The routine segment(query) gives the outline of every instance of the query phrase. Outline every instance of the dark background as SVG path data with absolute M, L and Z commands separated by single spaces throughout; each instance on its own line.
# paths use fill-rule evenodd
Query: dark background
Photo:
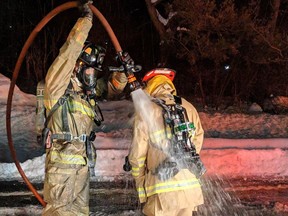
M 157 55 L 157 35 L 154 30 L 147 13 L 144 1 L 121 1 L 117 0 L 112 3 L 108 1 L 98 1 L 94 4 L 105 17 L 111 26 L 120 43 L 123 50 L 127 50 L 133 58 L 135 62 L 143 66 L 143 72 L 155 66 Z M 10 78 L 11 78 L 16 61 L 25 42 L 34 28 L 46 14 L 59 5 L 66 2 L 62 0 L 56 1 L 47 1 L 22 0 L 18 1 L 1 1 L 1 34 L 0 69 L 1 73 Z M 65 11 L 59 14 L 49 22 L 37 36 L 29 50 L 22 66 L 17 84 L 23 91 L 30 93 L 36 93 L 36 83 L 44 78 L 47 70 L 61 47 L 80 14 L 78 8 L 74 8 Z M 94 24 L 88 39 L 103 46 L 108 42 L 108 50 L 107 57 L 105 61 L 105 65 L 113 65 L 118 66 L 115 60 L 115 51 L 108 35 L 98 19 L 94 15 Z
M 159 33 L 149 14 L 144 0 L 115 0 L 111 1 L 103 0 L 98 0 L 93 3 L 107 19 L 115 33 L 123 49 L 129 52 L 136 64 L 141 64 L 144 70 L 135 76 L 142 78 L 145 72 L 158 66 L 171 67 L 177 71 L 175 85 L 180 95 L 197 99 L 202 102 L 202 106 L 209 105 L 217 108 L 222 103 L 241 105 L 242 101 L 255 102 L 263 105 L 265 99 L 272 94 L 286 96 L 288 95 L 288 73 L 287 4 L 287 0 L 255 1 L 251 0 L 239 1 L 166 0 L 160 1 L 155 7 L 164 18 L 168 18 L 169 10 L 178 12 L 165 27 L 165 32 L 164 36 Z M 45 15 L 57 6 L 68 1 L 60 0 L 9 0 L 0 2 L 0 23 L 1 27 L 0 38 L 0 73 L 11 78 L 19 54 L 30 33 Z M 46 72 L 75 22 L 80 15 L 79 9 L 74 8 L 61 13 L 51 20 L 38 35 L 29 50 L 21 68 L 17 84 L 23 92 L 35 94 L 37 83 L 45 77 Z M 88 39 L 103 46 L 108 41 L 105 65 L 117 65 L 115 58 L 115 51 L 105 30 L 95 16 L 94 23 Z M 178 31 L 178 27 L 189 29 L 189 31 Z M 109 75 L 106 70 L 105 77 Z M 276 20 L 273 15 L 277 14 Z M 278 1 L 279 5 L 274 6 Z

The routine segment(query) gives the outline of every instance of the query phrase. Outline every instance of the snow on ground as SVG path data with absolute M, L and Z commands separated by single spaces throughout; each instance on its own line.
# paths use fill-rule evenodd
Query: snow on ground
M 201 111 L 199 114 L 202 121 L 203 127 L 206 133 L 203 148 L 201 154 L 202 159 L 208 171 L 206 175 L 221 175 L 230 177 L 249 176 L 255 176 L 257 177 L 272 176 L 276 178 L 288 177 L 288 171 L 286 168 L 288 164 L 288 115 L 282 115 L 259 114 L 255 115 L 239 113 L 238 114 L 216 113 L 206 113 Z M 122 169 L 124 158 L 128 153 L 131 140 L 131 117 L 133 113 L 133 103 L 128 100 L 118 101 L 100 102 L 100 106 L 104 115 L 105 121 L 102 126 L 98 129 L 97 137 L 94 143 L 97 149 L 96 177 L 91 180 L 112 180 L 128 175 Z M 35 111 L 36 97 L 22 92 L 16 87 L 14 93 L 11 119 L 13 138 L 18 158 L 21 162 L 22 167 L 29 178 L 36 181 L 42 181 L 44 174 L 44 165 L 45 157 L 43 148 L 37 144 L 34 127 L 35 121 Z M 0 163 L 0 181 L 9 180 L 20 179 L 20 176 L 11 158 L 7 142 L 6 131 L 6 108 L 7 96 L 10 84 L 9 80 L 0 74 L 0 144 Z
M 221 139 L 206 139 L 204 145 L 204 147 L 201 153 L 201 157 L 207 169 L 206 175 L 212 176 L 214 175 L 232 178 L 243 177 L 272 177 L 276 179 L 288 177 L 288 172 L 287 168 L 288 162 L 288 150 L 282 148 L 285 143 L 287 144 L 287 139 L 272 139 L 266 140 L 264 146 L 260 144 L 261 140 L 243 140 L 240 142 L 240 146 L 224 148 L 212 148 L 221 144 L 221 142 L 228 143 L 232 140 Z M 92 180 L 99 181 L 110 181 L 127 176 L 130 173 L 125 173 L 122 168 L 124 162 L 124 158 L 128 153 L 128 149 L 117 149 L 103 148 L 97 150 L 97 161 L 95 171 L 96 177 L 93 177 Z M 44 171 L 45 155 L 44 155 L 22 162 L 21 165 L 27 176 L 34 181 L 42 181 L 44 177 Z M 12 163 L 0 163 L 0 181 L 9 180 L 19 180 L 20 176 L 14 164 Z M 253 142 L 257 146 L 256 148 L 250 147 Z M 269 148 L 263 147 L 268 145 L 270 144 Z M 212 147 L 206 146 L 210 143 Z M 250 146 L 247 148 L 244 146 Z

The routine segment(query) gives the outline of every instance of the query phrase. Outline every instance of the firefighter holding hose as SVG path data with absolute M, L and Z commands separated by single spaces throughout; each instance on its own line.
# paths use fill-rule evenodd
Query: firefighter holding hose
M 79 8 L 81 9 L 83 16 L 77 20 L 66 41 L 60 50 L 59 54 L 50 67 L 45 79 L 44 98 L 44 105 L 46 109 L 46 118 L 45 127 L 42 134 L 42 140 L 46 147 L 45 179 L 44 184 L 44 199 L 47 204 L 43 211 L 43 215 L 78 215 L 89 215 L 89 155 L 93 149 L 87 152 L 87 143 L 92 142 L 95 137 L 92 130 L 94 124 L 100 125 L 103 118 L 96 101 L 95 92 L 97 73 L 102 70 L 102 65 L 105 55 L 105 49 L 92 43 L 86 41 L 92 25 L 93 14 L 89 6 L 93 2 L 87 0 L 79 1 Z M 127 83 L 127 79 L 124 73 L 120 73 L 114 72 L 108 84 L 108 90 L 110 95 L 118 93 L 122 91 Z

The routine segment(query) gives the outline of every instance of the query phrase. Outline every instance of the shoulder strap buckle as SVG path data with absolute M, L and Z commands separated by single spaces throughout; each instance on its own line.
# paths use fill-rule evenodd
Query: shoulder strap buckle
M 67 96 L 63 95 L 65 96 L 63 96 L 58 99 L 58 103 L 61 107 L 67 100 Z

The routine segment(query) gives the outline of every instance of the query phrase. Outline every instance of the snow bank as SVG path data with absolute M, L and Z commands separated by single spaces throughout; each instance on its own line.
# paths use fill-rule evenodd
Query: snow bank
M 288 163 L 287 139 L 275 139 L 265 140 L 263 145 L 259 144 L 261 140 L 245 140 L 211 139 L 205 139 L 203 149 L 201 152 L 201 157 L 207 169 L 206 176 L 222 176 L 227 178 L 248 177 L 264 178 L 269 177 L 277 178 L 288 177 L 288 171 L 287 167 Z M 110 149 L 109 145 L 97 150 L 97 159 L 95 171 L 96 176 L 91 179 L 93 181 L 112 181 L 116 179 L 131 177 L 130 173 L 124 172 L 123 169 L 124 159 L 128 152 L 128 148 L 116 149 Z M 33 181 L 42 181 L 44 178 L 44 173 L 45 155 L 28 160 L 21 164 L 21 165 L 27 176 L 27 177 Z M 0 181 L 9 180 L 20 180 L 20 176 L 14 164 L 12 163 L 0 163 Z M 252 147 L 250 143 L 254 144 L 255 148 L 249 148 Z M 109 138 L 110 143 L 114 141 Z M 221 146 L 224 142 L 225 146 Z
M 13 106 L 36 106 L 36 97 L 35 95 L 27 94 L 23 93 L 15 84 L 14 94 L 13 95 L 12 102 Z M 10 85 L 10 80 L 6 77 L 0 73 L 0 104 L 5 104 L 6 106 Z
M 275 178 L 284 177 L 288 177 L 288 171 L 287 167 L 288 163 L 288 151 L 280 149 L 266 150 L 258 150 L 228 149 L 227 150 L 220 149 L 216 150 L 206 150 L 202 151 L 201 155 L 203 162 L 207 168 L 207 175 L 211 176 L 216 175 L 223 176 L 231 178 L 244 177 L 269 177 L 273 176 Z

